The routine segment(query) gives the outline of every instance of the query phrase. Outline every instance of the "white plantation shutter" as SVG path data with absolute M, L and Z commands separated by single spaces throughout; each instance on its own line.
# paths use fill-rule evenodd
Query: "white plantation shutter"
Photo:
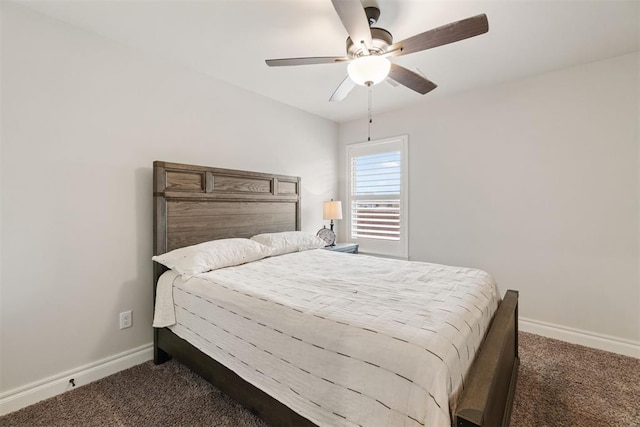
M 351 238 L 365 237 L 375 239 L 400 240 L 400 206 L 401 172 L 401 151 L 389 151 L 380 153 L 352 157 L 351 176 L 352 187 L 351 208 L 352 221 L 351 226 Z
M 406 185 L 407 167 L 406 163 L 407 137 L 402 137 L 351 145 L 347 146 L 348 182 L 348 205 L 350 209 L 348 221 L 349 226 L 348 235 L 351 241 L 360 243 L 360 251 L 408 258 L 406 207 Z
M 388 240 L 400 240 L 400 200 L 394 200 L 387 201 L 381 200 L 366 200 L 362 201 L 354 200 L 352 203 L 352 238 L 364 237 L 368 238 Z

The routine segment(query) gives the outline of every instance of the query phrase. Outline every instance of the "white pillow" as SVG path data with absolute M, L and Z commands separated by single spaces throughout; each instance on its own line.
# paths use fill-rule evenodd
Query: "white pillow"
M 272 233 L 268 233 L 256 235 L 250 238 L 253 240 L 271 248 L 273 256 L 312 249 L 322 248 L 326 246 L 326 242 L 318 237 L 310 233 L 298 231 L 287 231 L 289 232 Z
M 152 259 L 179 273 L 186 280 L 197 274 L 221 268 L 238 265 L 257 260 L 270 256 L 272 252 L 270 248 L 250 239 L 240 238 L 230 238 L 210 241 L 173 250 L 164 254 L 152 257 Z

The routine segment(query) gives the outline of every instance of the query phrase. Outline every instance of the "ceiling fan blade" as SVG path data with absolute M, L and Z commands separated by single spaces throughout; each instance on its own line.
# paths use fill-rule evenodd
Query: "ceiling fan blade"
M 317 64 L 336 63 L 341 62 L 350 61 L 350 58 L 346 57 L 305 57 L 301 58 L 292 58 L 274 59 L 270 59 L 265 61 L 268 66 L 286 66 L 309 65 Z
M 348 75 L 341 83 L 338 87 L 334 92 L 328 101 L 334 102 L 341 101 L 347 97 L 347 96 L 356 85 L 356 83 L 351 80 Z
M 392 63 L 388 77 L 396 82 L 401 84 L 423 95 L 429 92 L 438 86 L 419 74 L 401 66 Z
M 346 30 L 353 43 L 357 45 L 363 45 L 366 51 L 372 48 L 373 44 L 368 19 L 360 0 L 332 0 L 333 5 Z
M 396 56 L 404 55 L 448 44 L 488 32 L 488 21 L 485 14 L 481 14 L 469 18 L 444 25 L 427 31 L 393 44 L 386 51 L 396 51 L 391 55 Z

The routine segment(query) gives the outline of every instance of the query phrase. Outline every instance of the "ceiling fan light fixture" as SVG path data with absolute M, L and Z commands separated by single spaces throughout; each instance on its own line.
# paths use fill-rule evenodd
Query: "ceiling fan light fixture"
M 384 57 L 373 55 L 359 57 L 350 62 L 347 69 L 349 77 L 357 84 L 365 86 L 377 84 L 386 79 L 389 73 L 391 65 L 390 61 Z

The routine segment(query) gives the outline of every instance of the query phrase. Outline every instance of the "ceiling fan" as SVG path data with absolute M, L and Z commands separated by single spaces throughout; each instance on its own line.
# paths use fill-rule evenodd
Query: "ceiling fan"
M 488 32 L 488 23 L 486 15 L 482 14 L 441 26 L 424 32 L 395 43 L 390 32 L 382 28 L 373 27 L 380 17 L 380 10 L 376 7 L 363 7 L 359 0 L 332 0 L 333 5 L 349 36 L 346 42 L 346 56 L 336 57 L 312 57 L 273 59 L 266 60 L 267 66 L 289 66 L 349 62 L 348 75 L 338 87 L 331 97 L 329 101 L 342 101 L 357 84 L 368 86 L 374 85 L 388 78 L 421 94 L 425 94 L 436 88 L 436 84 L 419 74 L 389 61 L 389 57 L 405 55 L 444 45 L 482 34 Z

